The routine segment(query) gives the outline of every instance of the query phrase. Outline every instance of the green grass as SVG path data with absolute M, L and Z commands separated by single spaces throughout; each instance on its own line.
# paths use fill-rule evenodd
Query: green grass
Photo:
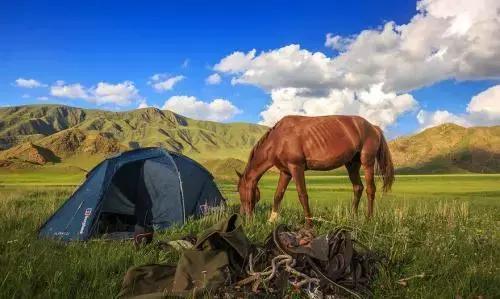
M 369 222 L 362 216 L 353 219 L 348 212 L 351 196 L 351 187 L 346 177 L 309 176 L 308 183 L 312 211 L 317 220 L 314 227 L 319 234 L 340 225 L 353 227 L 355 238 L 388 257 L 374 286 L 376 298 L 453 298 L 457 295 L 467 298 L 494 298 L 500 294 L 500 233 L 498 229 L 500 220 L 500 175 L 447 175 L 443 176 L 398 176 L 392 193 L 377 196 L 375 217 Z M 36 239 L 36 229 L 70 194 L 82 177 L 59 174 L 24 175 L 13 177 L 0 172 L 0 298 L 110 298 L 117 294 L 124 272 L 132 265 L 163 262 L 175 263 L 179 254 L 161 252 L 150 246 L 137 251 L 127 242 L 92 241 L 84 243 L 63 244 Z M 253 221 L 245 224 L 245 231 L 252 241 L 261 243 L 274 227 L 266 222 L 277 177 L 267 175 L 261 183 L 262 198 Z M 302 224 L 302 212 L 292 183 L 284 199 L 280 221 L 297 226 Z M 183 227 L 174 228 L 156 237 L 163 239 L 175 239 L 189 233 L 198 233 L 219 219 L 220 215 L 192 221 Z M 232 182 L 221 182 L 221 187 L 230 200 L 230 210 L 237 211 L 235 187 Z M 423 273 L 425 277 L 409 280 L 407 287 L 399 285 L 396 280 Z M 365 212 L 365 197 L 359 211 Z
M 41 186 L 43 187 L 57 185 L 64 185 L 75 186 L 82 182 L 85 177 L 86 172 L 73 168 L 48 167 L 35 170 L 31 169 L 10 171 L 12 170 L 0 169 L 0 186 Z

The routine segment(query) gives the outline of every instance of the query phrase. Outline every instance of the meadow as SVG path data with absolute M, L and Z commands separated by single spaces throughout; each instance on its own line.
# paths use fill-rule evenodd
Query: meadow
M 391 194 L 377 194 L 375 217 L 369 221 L 364 216 L 366 199 L 363 195 L 358 218 L 350 215 L 351 186 L 347 177 L 310 175 L 307 179 L 311 206 L 315 219 L 315 230 L 320 234 L 342 225 L 351 227 L 355 238 L 387 257 L 373 286 L 376 298 L 460 298 L 494 298 L 500 295 L 500 175 L 416 175 L 398 176 Z M 151 245 L 136 251 L 130 242 L 123 242 L 95 240 L 89 242 L 65 244 L 35 238 L 37 229 L 72 192 L 83 175 L 52 173 L 24 174 L 0 173 L 0 298 L 111 298 L 118 293 L 123 275 L 130 266 L 148 263 L 175 263 L 180 253 L 161 251 Z M 260 243 L 271 232 L 273 225 L 266 222 L 277 177 L 272 175 L 263 178 L 260 185 L 262 196 L 254 220 L 245 224 L 245 231 L 253 242 Z M 176 227 L 157 235 L 156 239 L 169 240 L 202 231 L 225 215 L 219 214 L 192 221 L 182 227 Z M 302 213 L 292 182 L 283 202 L 281 215 L 279 221 L 295 226 L 303 224 Z M 218 183 L 230 202 L 227 214 L 239 210 L 234 181 L 226 180 Z

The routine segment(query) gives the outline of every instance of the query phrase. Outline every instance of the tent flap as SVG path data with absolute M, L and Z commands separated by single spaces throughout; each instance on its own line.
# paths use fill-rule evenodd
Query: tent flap
M 175 223 L 179 223 L 183 224 L 184 220 L 184 216 L 183 201 L 179 177 L 175 166 L 170 159 L 166 157 L 162 157 L 145 161 L 143 170 L 144 180 L 151 202 L 152 223 L 154 227 L 165 228 Z
M 83 239 L 87 239 L 87 235 L 88 229 L 92 221 L 96 214 L 96 207 L 99 202 L 99 198 L 106 180 L 106 173 L 108 169 L 108 161 L 100 165 L 98 169 L 94 170 L 84 184 L 77 189 L 77 190 L 63 205 L 40 229 L 39 234 L 42 237 L 50 237 L 65 240 L 75 239 L 79 240 Z

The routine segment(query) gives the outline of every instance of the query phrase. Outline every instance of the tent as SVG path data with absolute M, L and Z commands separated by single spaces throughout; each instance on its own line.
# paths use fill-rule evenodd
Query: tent
M 107 237 L 118 239 L 130 237 L 137 225 L 152 227 L 155 230 L 165 229 L 174 224 L 184 224 L 188 216 L 201 216 L 212 208 L 222 206 L 225 202 L 210 173 L 198 163 L 182 155 L 159 148 L 143 148 L 122 153 L 103 161 L 88 173 L 86 180 L 58 210 L 42 226 L 39 231 L 39 238 L 54 238 L 62 240 L 87 240 L 95 236 Z

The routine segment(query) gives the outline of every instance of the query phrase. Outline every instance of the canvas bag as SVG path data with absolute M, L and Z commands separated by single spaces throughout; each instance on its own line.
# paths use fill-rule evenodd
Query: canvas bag
M 178 263 L 172 290 L 177 291 L 191 290 L 196 287 L 197 289 L 212 288 L 231 283 L 230 279 L 241 274 L 250 250 L 250 243 L 243 231 L 240 217 L 236 214 L 234 214 L 225 221 L 218 223 L 202 233 L 199 238 L 193 249 L 184 251 Z
M 227 220 L 219 222 L 201 234 L 193 249 L 189 249 L 184 251 L 178 263 L 174 274 L 172 270 L 173 266 L 163 265 L 150 265 L 133 267 L 127 271 L 118 297 L 131 298 L 159 298 L 173 296 L 191 296 L 208 292 L 212 289 L 233 283 L 230 279 L 241 275 L 249 253 L 251 249 L 250 243 L 243 231 L 241 220 L 237 214 L 233 214 Z

